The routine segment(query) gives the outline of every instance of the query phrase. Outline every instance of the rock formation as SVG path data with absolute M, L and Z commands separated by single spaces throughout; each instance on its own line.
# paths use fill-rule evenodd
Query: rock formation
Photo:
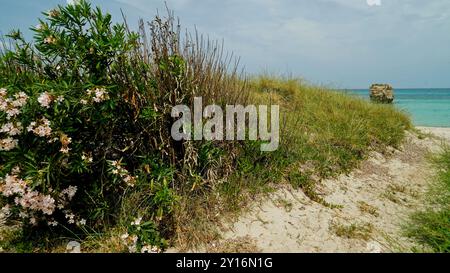
M 394 99 L 394 92 L 392 86 L 388 84 L 373 84 L 370 88 L 370 97 L 372 101 L 379 103 L 392 103 Z

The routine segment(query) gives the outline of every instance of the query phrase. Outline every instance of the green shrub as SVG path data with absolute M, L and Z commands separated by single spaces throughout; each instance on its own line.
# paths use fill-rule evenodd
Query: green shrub
M 0 199 L 9 222 L 22 221 L 24 229 L 33 231 L 47 229 L 53 232 L 68 230 L 72 233 L 87 234 L 119 222 L 129 222 L 143 212 L 147 229 L 151 229 L 151 236 L 144 232 L 144 226 L 138 234 L 138 246 L 166 247 L 158 232 L 167 227 L 178 198 L 174 189 L 184 186 L 181 182 L 175 184 L 176 176 L 190 178 L 183 175 L 185 166 L 196 162 L 196 148 L 193 144 L 174 143 L 170 136 L 170 107 L 179 103 L 189 101 L 193 94 L 187 86 L 180 86 L 179 82 L 185 82 L 190 88 L 199 89 L 188 78 L 188 64 L 177 50 L 173 32 L 167 27 L 171 24 L 158 18 L 152 24 L 154 50 L 149 54 L 142 52 L 143 42 L 136 33 L 128 31 L 124 24 L 113 24 L 110 15 L 92 7 L 85 0 L 76 5 L 61 6 L 47 13 L 34 29 L 34 43 L 27 43 L 18 30 L 9 34 L 13 47 L 3 50 L 0 63 Z M 206 172 L 210 163 L 205 157 L 197 168 Z M 136 196 L 140 197 L 126 214 L 120 213 Z M 185 157 L 186 145 L 191 145 L 192 158 Z M 203 177 L 195 172 L 190 177 Z M 196 65 L 197 72 L 203 68 Z

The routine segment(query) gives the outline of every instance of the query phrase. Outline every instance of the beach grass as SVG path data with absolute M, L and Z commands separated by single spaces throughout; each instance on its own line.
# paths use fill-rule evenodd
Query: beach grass
M 281 144 L 277 151 L 270 153 L 260 153 L 258 143 L 247 143 L 237 160 L 237 164 L 231 176 L 207 195 L 197 199 L 186 199 L 181 221 L 183 228 L 178 243 L 189 248 L 215 239 L 218 231 L 211 227 L 223 221 L 224 216 L 238 215 L 247 204 L 262 195 L 272 192 L 283 184 L 302 189 L 311 200 L 332 207 L 336 206 L 324 201 L 316 192 L 315 185 L 323 179 L 335 177 L 343 173 L 349 173 L 373 151 L 384 152 L 387 147 L 399 147 L 404 139 L 405 131 L 412 128 L 409 116 L 390 105 L 374 104 L 359 98 L 336 92 L 326 87 L 311 85 L 300 79 L 262 75 L 251 78 L 247 86 L 250 93 L 249 102 L 256 104 L 280 104 L 281 114 Z
M 450 148 L 446 147 L 443 153 L 433 158 L 433 163 L 438 170 L 438 174 L 428 193 L 427 198 L 428 203 L 426 209 L 420 211 L 413 214 L 406 228 L 407 235 L 426 247 L 425 251 L 429 250 L 440 253 L 450 253 Z

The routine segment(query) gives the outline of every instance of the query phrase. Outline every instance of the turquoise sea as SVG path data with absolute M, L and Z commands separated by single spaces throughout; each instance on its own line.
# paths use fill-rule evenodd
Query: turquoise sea
M 411 116 L 415 125 L 418 126 L 441 127 L 450 127 L 450 88 L 446 89 L 394 89 L 395 98 L 394 103 L 398 108 L 408 112 Z M 369 99 L 369 89 L 353 89 L 351 90 L 345 90 L 344 92 L 357 95 Z

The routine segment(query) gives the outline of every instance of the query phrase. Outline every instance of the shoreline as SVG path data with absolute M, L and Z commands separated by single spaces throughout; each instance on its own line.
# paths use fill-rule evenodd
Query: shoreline
M 417 126 L 415 127 L 421 131 L 421 132 L 429 134 L 432 134 L 440 138 L 445 140 L 450 141 L 450 128 L 446 127 L 431 127 L 421 126 Z

